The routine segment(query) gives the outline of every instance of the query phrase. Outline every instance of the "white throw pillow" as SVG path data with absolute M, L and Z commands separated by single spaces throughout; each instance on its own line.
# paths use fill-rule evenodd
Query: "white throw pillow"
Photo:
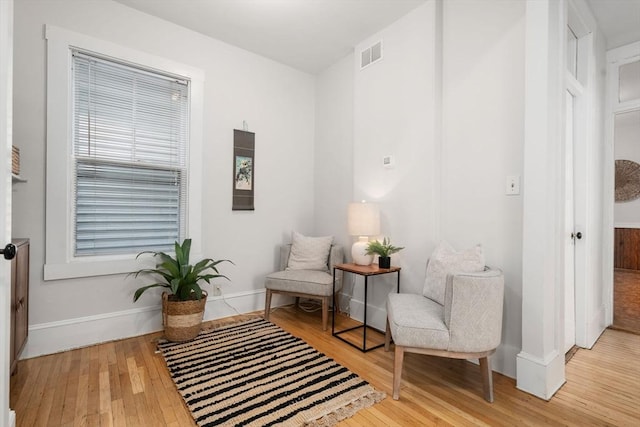
M 485 266 L 484 254 L 481 245 L 476 246 L 460 252 L 457 252 L 449 243 L 442 241 L 435 249 L 429 260 L 427 267 L 423 291 L 424 296 L 443 305 L 445 297 L 446 281 L 447 274 L 457 272 L 467 273 L 483 271 Z
M 327 263 L 331 247 L 333 240 L 333 236 L 317 237 L 308 237 L 294 231 L 292 234 L 292 246 L 286 270 L 318 270 L 327 271 L 328 268 Z

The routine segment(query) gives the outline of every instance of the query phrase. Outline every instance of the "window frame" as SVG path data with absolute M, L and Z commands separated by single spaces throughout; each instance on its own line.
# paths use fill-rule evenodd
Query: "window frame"
M 190 82 L 188 169 L 186 236 L 201 236 L 202 184 L 203 94 L 204 72 L 197 68 L 133 49 L 53 26 L 47 25 L 45 29 L 47 44 L 47 124 L 45 250 L 44 281 L 127 273 L 148 265 L 153 262 L 148 258 L 136 259 L 135 254 L 88 256 L 75 257 L 74 252 L 74 238 L 73 187 L 74 177 L 72 151 L 72 49 L 76 48 L 119 61 L 135 64 L 145 68 L 182 77 Z M 195 239 L 192 248 L 194 254 L 201 254 L 201 239 Z

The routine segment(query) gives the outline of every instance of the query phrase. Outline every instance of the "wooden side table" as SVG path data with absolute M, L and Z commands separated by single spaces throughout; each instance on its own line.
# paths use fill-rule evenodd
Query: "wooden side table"
M 379 268 L 378 264 L 373 264 L 368 266 L 364 266 L 351 263 L 333 265 L 333 295 L 335 295 L 336 274 L 336 270 L 340 270 L 344 272 L 360 275 L 364 277 L 364 313 L 363 324 L 345 329 L 340 331 L 335 331 L 335 308 L 332 313 L 332 335 L 337 338 L 362 351 L 365 352 L 384 346 L 384 342 L 367 348 L 366 344 L 367 328 L 377 330 L 372 327 L 367 325 L 367 301 L 368 279 L 371 276 L 375 276 L 393 273 L 397 273 L 397 291 L 399 294 L 400 288 L 400 267 L 392 266 L 388 269 Z M 359 328 L 363 328 L 363 341 L 361 348 L 339 335 Z

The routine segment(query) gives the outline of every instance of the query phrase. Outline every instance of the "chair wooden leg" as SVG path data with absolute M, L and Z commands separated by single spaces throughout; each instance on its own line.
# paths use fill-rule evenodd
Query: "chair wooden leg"
M 401 381 L 402 369 L 404 354 L 404 347 L 396 345 L 395 347 L 394 364 L 393 387 L 393 391 L 392 396 L 394 400 L 398 400 L 399 398 Z
M 480 367 L 482 376 L 484 399 L 491 403 L 494 401 L 493 390 L 493 381 L 492 374 L 491 365 L 489 357 L 479 358 Z
M 295 297 L 295 307 L 299 307 L 300 297 Z
M 270 289 L 266 289 L 266 296 L 265 305 L 264 316 L 265 320 L 269 321 L 270 312 L 271 300 L 272 296 L 272 292 Z
M 326 331 L 328 326 L 328 312 L 329 298 L 331 297 L 323 297 L 322 300 L 322 319 L 323 331 Z
M 386 321 L 385 338 L 385 344 L 384 348 L 387 353 L 390 349 L 391 334 L 390 329 L 388 317 Z

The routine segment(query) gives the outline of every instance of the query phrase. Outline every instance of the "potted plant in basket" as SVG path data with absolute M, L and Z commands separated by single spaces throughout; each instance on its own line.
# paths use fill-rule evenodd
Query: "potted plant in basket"
M 369 242 L 366 250 L 366 254 L 369 255 L 377 254 L 379 258 L 378 262 L 379 268 L 390 268 L 390 255 L 398 252 L 405 247 L 396 247 L 391 244 L 389 239 L 385 237 L 382 242 L 377 240 Z
M 195 338 L 200 331 L 206 302 L 207 294 L 200 286 L 201 280 L 209 283 L 213 279 L 222 277 L 228 280 L 226 276 L 220 274 L 216 266 L 223 262 L 232 262 L 228 260 L 203 259 L 194 265 L 189 262 L 191 243 L 191 239 L 185 239 L 181 245 L 176 240 L 175 245 L 175 258 L 163 252 L 146 251 L 139 253 L 137 257 L 146 254 L 152 254 L 157 260 L 155 269 L 146 268 L 132 273 L 135 277 L 148 274 L 154 276 L 160 281 L 138 288 L 134 294 L 133 301 L 137 301 L 146 290 L 156 287 L 163 287 L 168 289 L 162 295 L 162 309 L 165 338 L 171 341 L 186 341 Z

